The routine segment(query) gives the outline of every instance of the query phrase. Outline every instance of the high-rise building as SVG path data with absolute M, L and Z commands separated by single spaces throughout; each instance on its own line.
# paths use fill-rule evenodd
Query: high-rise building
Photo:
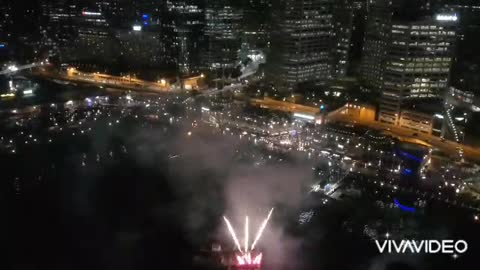
M 164 16 L 162 24 L 162 28 L 164 35 L 165 46 L 167 50 L 167 55 L 171 55 L 172 60 L 176 63 L 178 70 L 181 74 L 188 75 L 200 72 L 202 66 L 201 57 L 200 57 L 205 45 L 204 35 L 205 17 L 204 8 L 200 0 L 192 0 L 172 1 L 170 0 L 165 2 L 165 7 L 163 12 Z
M 0 64 L 9 55 L 10 51 L 10 46 L 9 41 L 11 40 L 12 36 L 11 30 L 11 26 L 13 23 L 12 11 L 11 6 L 9 2 L 8 2 L 1 6 L 0 7 L 0 14 L 4 14 L 3 15 L 0 19 Z
M 392 124 L 398 124 L 399 116 L 403 103 L 409 100 L 416 99 L 441 98 L 448 86 L 453 53 L 456 36 L 456 15 L 446 14 L 439 14 L 433 18 L 412 22 L 392 22 L 389 33 L 389 40 L 387 41 L 384 70 L 381 74 L 382 78 L 382 96 L 380 104 L 380 121 Z
M 245 58 L 245 56 L 251 55 L 256 53 L 259 51 L 265 52 L 270 46 L 270 31 L 269 31 L 271 15 L 271 0 L 244 0 L 243 9 L 243 16 L 241 36 L 242 40 L 242 53 L 241 58 Z
M 276 3 L 275 11 L 274 25 L 272 35 L 272 49 L 267 61 L 269 66 L 268 74 L 270 81 L 282 91 L 292 91 L 304 84 L 321 84 L 332 78 L 332 43 L 334 34 L 333 15 L 333 1 L 329 0 L 286 0 Z
M 241 45 L 241 24 L 243 15 L 243 11 L 240 4 L 233 0 L 208 0 L 206 4 L 205 17 L 206 22 L 205 31 L 205 36 L 207 40 L 206 58 L 207 68 L 213 71 L 220 71 L 225 72 L 225 70 L 234 68 L 238 65 L 240 45 Z
M 348 55 L 348 61 L 347 74 L 356 76 L 360 74 L 360 67 L 362 55 L 362 51 L 364 39 L 367 9 L 367 5 L 366 1 L 352 0 L 350 3 L 353 9 L 352 16 L 352 22 L 350 44 Z
M 103 62 L 109 62 L 115 59 L 115 53 L 113 49 L 114 37 L 107 21 L 103 13 L 95 9 L 85 9 L 81 11 L 80 15 L 75 22 L 75 28 L 77 31 L 77 35 L 74 48 L 71 52 L 71 58 L 79 60 L 85 60 Z
M 401 112 L 410 100 L 441 98 L 448 86 L 456 36 L 456 26 L 458 18 L 454 13 L 434 14 L 430 1 L 400 0 L 370 0 L 367 7 L 368 11 L 361 68 L 361 77 L 366 87 L 381 94 L 379 116 L 379 120 L 383 122 L 398 125 L 401 118 Z
M 11 32 L 10 34 L 11 26 L 13 23 L 12 8 L 10 2 L 9 2 L 2 4 L 0 7 L 0 13 L 4 15 L 0 18 L 0 42 L 7 42 L 11 37 Z M 5 43 L 4 46 L 6 46 Z
M 480 56 L 478 53 L 478 49 L 480 46 L 480 39 L 478 38 L 480 35 L 480 2 L 473 0 L 458 0 L 456 1 L 449 1 L 438 6 L 438 9 L 446 13 L 456 14 L 458 18 L 459 28 L 458 27 L 457 40 L 456 57 L 453 64 L 451 81 L 452 85 L 464 91 L 471 91 L 480 96 L 480 78 L 478 75 L 480 72 L 480 67 L 478 64 L 480 61 Z
M 334 30 L 333 45 L 332 60 L 333 76 L 338 77 L 347 75 L 347 71 L 350 63 L 350 59 L 349 55 L 350 51 L 350 46 L 352 39 L 354 16 L 354 7 L 350 0 L 338 0 L 334 2 L 333 13 L 333 18 Z
M 97 10 L 103 14 L 109 23 L 110 26 L 115 28 L 127 25 L 132 22 L 128 19 L 131 19 L 127 15 L 128 13 L 126 12 L 127 8 L 124 1 L 118 0 L 96 0 L 93 9 Z
M 376 90 L 380 90 L 382 86 L 384 66 L 387 45 L 389 40 L 389 36 L 392 17 L 392 9 L 390 3 L 386 1 L 377 1 L 373 3 L 369 0 L 367 8 L 368 16 L 366 24 L 364 39 L 363 52 L 361 66 L 361 77 L 366 86 Z
M 41 22 L 42 47 L 50 49 L 50 55 L 55 55 L 66 47 L 70 47 L 73 40 L 76 35 L 75 22 L 80 14 L 80 9 L 74 0 L 58 0 L 54 1 L 42 1 L 42 17 Z
M 361 66 L 361 77 L 365 85 L 370 88 L 378 91 L 382 89 L 383 74 L 387 47 L 390 39 L 391 29 L 393 21 L 397 22 L 401 21 L 405 22 L 414 21 L 430 13 L 430 5 L 429 0 L 367 0 L 366 6 L 367 14 L 367 18 L 365 28 Z
M 119 48 L 122 59 L 129 68 L 154 67 L 158 67 L 164 65 L 164 55 L 161 53 L 162 45 L 160 34 L 156 31 L 141 30 L 143 31 L 134 30 L 133 27 L 129 29 L 120 29 L 115 32 L 115 37 L 121 47 Z

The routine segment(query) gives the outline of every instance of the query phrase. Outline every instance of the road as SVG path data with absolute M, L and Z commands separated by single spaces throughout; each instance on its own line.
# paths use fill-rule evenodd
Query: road
M 216 94 L 233 90 L 240 90 L 247 86 L 248 85 L 246 85 L 239 83 L 235 83 L 237 84 L 232 84 L 224 87 L 221 89 L 213 88 L 207 89 L 209 90 L 202 91 L 202 93 L 194 97 L 190 97 L 186 99 L 183 103 L 185 104 L 192 101 L 196 97 L 205 96 L 205 97 Z
M 63 74 L 56 72 L 49 71 L 45 69 L 39 69 L 33 74 L 43 77 L 51 79 L 81 83 L 95 84 L 96 85 L 117 88 L 128 90 L 150 92 L 171 92 L 172 88 L 160 82 L 153 82 L 140 80 L 135 78 L 125 77 L 112 76 L 107 74 L 95 73 L 71 72 L 70 70 L 67 74 Z
M 455 156 L 462 159 L 462 155 L 467 159 L 475 161 L 480 161 L 480 149 L 478 148 L 462 144 L 447 140 L 443 140 L 440 138 L 429 134 L 417 133 L 418 135 L 413 136 L 415 132 L 411 130 L 374 121 L 362 119 L 346 114 L 342 114 L 342 110 L 338 110 L 326 116 L 328 121 L 350 123 L 381 131 L 387 135 L 390 135 L 404 141 L 415 143 L 431 147 L 437 148 L 443 152 L 453 157 Z
M 319 113 L 320 113 L 320 109 L 316 107 L 307 106 L 299 104 L 289 102 L 281 101 L 269 98 L 257 99 L 251 98 L 251 104 L 264 108 L 269 108 L 269 109 L 281 111 L 293 113 L 302 113 L 314 116 Z

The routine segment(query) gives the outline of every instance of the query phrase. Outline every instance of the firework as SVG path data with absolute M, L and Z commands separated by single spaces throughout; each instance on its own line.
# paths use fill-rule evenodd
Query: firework
M 260 239 L 263 233 L 264 229 L 265 229 L 272 214 L 274 209 L 273 208 L 269 211 L 268 215 L 262 223 L 256 235 L 255 239 L 250 248 L 249 247 L 249 219 L 247 215 L 245 219 L 244 238 L 244 248 L 242 248 L 234 230 L 230 222 L 225 216 L 223 217 L 236 246 L 241 253 L 242 251 L 242 256 L 237 257 L 239 262 L 250 264 L 256 260 L 261 260 L 261 255 L 259 258 L 258 256 L 252 261 L 249 251 L 253 250 Z
M 262 260 L 262 253 L 261 253 L 257 255 L 253 261 L 252 264 L 256 265 L 260 265 Z
M 240 252 L 241 251 L 242 251 L 240 244 L 237 237 L 236 236 L 235 232 L 228 219 L 225 216 L 223 217 L 227 225 L 229 231 L 236 245 Z
M 262 259 L 262 253 L 260 253 L 253 257 L 253 259 L 252 260 L 252 255 L 249 251 L 248 253 L 242 255 L 238 255 L 236 256 L 237 262 L 237 264 L 241 266 L 244 265 L 261 265 Z
M 257 234 L 253 243 L 252 244 L 251 249 L 252 251 L 255 247 L 257 243 L 261 237 L 266 226 L 267 225 L 270 218 L 273 212 L 274 208 L 272 208 L 269 212 L 269 213 L 267 217 L 263 222 Z
M 249 234 L 249 220 L 247 215 L 246 217 L 245 225 L 245 229 L 244 244 L 245 252 L 248 252 L 248 248 Z

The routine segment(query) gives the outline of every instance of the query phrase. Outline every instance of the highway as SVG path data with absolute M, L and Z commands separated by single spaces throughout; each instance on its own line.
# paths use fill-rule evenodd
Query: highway
M 49 71 L 45 69 L 38 69 L 34 74 L 44 77 L 57 80 L 91 84 L 128 90 L 151 92 L 159 93 L 160 92 L 168 92 L 172 91 L 172 87 L 163 81 L 159 82 L 144 81 L 131 77 L 124 76 L 122 77 L 99 73 L 92 73 L 80 72 L 72 68 L 70 68 L 65 75 L 61 73 Z

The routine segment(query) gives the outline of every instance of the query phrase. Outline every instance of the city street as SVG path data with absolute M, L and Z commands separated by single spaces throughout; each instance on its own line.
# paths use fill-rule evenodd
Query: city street
M 363 119 L 350 115 L 342 114 L 342 110 L 338 110 L 331 114 L 328 115 L 327 120 L 331 122 L 344 122 L 367 127 L 376 130 L 380 130 L 385 134 L 397 137 L 399 140 L 409 142 L 415 143 L 427 146 L 431 146 L 440 150 L 451 156 L 456 156 L 461 160 L 462 151 L 465 158 L 476 161 L 480 161 L 480 149 L 474 147 L 461 144 L 447 140 L 443 140 L 437 136 L 421 133 L 417 133 L 411 130 L 374 121 Z M 413 135 L 415 133 L 418 135 Z

